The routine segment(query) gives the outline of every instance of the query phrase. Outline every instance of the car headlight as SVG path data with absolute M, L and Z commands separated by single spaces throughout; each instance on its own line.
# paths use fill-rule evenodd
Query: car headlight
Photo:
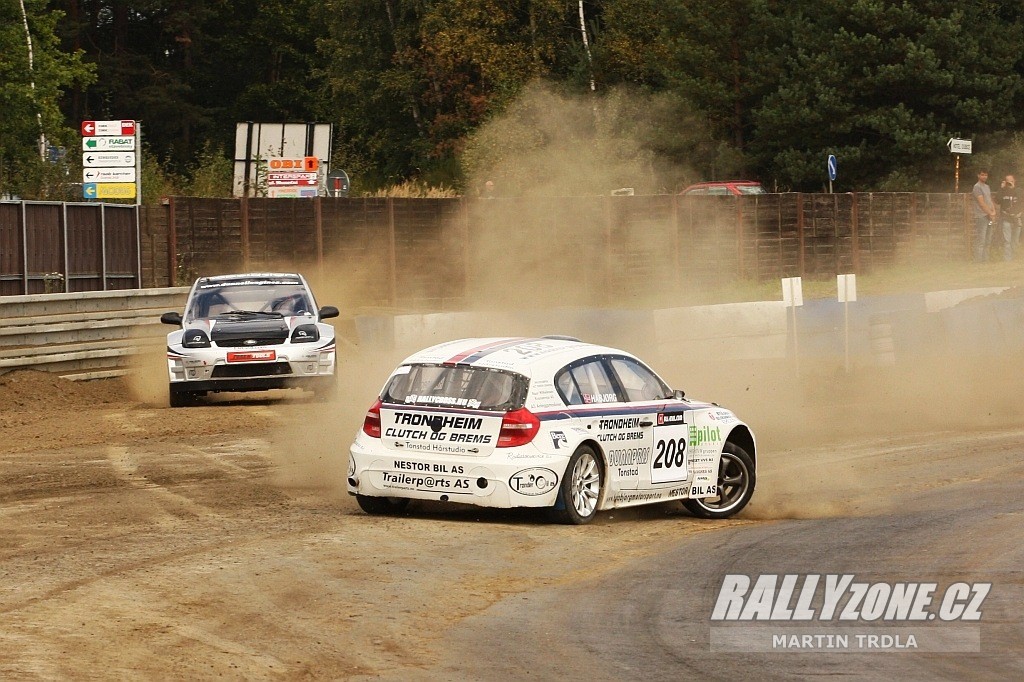
M 212 346 L 209 338 L 205 332 L 201 330 L 187 330 L 183 336 L 182 346 L 188 348 L 208 348 Z
M 293 332 L 291 339 L 292 343 L 299 343 L 314 342 L 319 340 L 319 333 L 315 324 L 304 324 L 296 327 Z

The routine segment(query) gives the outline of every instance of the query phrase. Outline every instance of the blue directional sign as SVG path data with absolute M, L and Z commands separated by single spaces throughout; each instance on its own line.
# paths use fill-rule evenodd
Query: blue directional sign
M 92 199 L 97 197 L 97 183 L 83 183 L 83 194 L 84 198 Z
M 837 160 L 835 155 L 829 155 L 827 160 L 828 176 L 830 181 L 835 181 L 837 176 Z

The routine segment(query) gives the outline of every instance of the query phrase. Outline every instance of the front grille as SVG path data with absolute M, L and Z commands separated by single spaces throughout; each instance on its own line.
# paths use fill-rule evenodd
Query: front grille
M 286 362 L 278 362 L 276 363 L 246 363 L 226 365 L 218 365 L 212 369 L 211 378 L 243 378 L 288 375 L 292 374 L 290 365 Z
M 288 336 L 261 337 L 222 338 L 215 338 L 216 347 L 228 348 L 247 347 L 273 345 L 283 344 Z

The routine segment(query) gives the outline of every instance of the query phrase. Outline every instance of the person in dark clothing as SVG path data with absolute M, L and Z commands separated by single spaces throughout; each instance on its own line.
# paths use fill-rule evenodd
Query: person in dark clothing
M 1014 174 L 1007 174 L 1001 184 L 1000 189 L 997 195 L 997 203 L 999 208 L 1000 222 L 1003 240 L 1004 260 L 1009 261 L 1013 259 L 1015 250 L 1018 246 L 1021 230 L 1021 212 L 1023 208 L 1020 189 L 1016 187 Z

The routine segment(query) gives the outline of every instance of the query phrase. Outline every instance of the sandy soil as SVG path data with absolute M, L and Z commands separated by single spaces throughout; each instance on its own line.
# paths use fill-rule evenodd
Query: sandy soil
M 367 358 L 347 360 L 337 401 L 316 403 L 297 390 L 248 397 L 219 397 L 200 407 L 173 410 L 164 406 L 162 376 L 144 367 L 133 378 L 71 383 L 41 372 L 19 371 L 0 376 L 0 657 L 0 678 L 268 679 L 379 677 L 403 679 L 444 659 L 444 636 L 449 627 L 505 598 L 548 586 L 585 581 L 652 556 L 694 535 L 737 524 L 771 523 L 773 519 L 872 513 L 888 505 L 900 486 L 935 487 L 970 476 L 954 456 L 926 473 L 897 457 L 903 445 L 943 436 L 903 435 L 908 414 L 923 415 L 917 430 L 949 428 L 949 404 L 921 400 L 913 390 L 887 396 L 876 381 L 831 392 L 832 399 L 810 404 L 802 388 L 764 369 L 742 368 L 723 380 L 729 404 L 761 430 L 762 474 L 755 500 L 741 518 L 722 523 L 699 522 L 672 504 L 603 514 L 588 528 L 548 525 L 538 513 L 419 505 L 410 516 L 383 518 L 363 515 L 342 489 L 347 447 L 390 362 Z M 959 410 L 957 431 L 1022 422 L 1019 405 L 998 412 Z

